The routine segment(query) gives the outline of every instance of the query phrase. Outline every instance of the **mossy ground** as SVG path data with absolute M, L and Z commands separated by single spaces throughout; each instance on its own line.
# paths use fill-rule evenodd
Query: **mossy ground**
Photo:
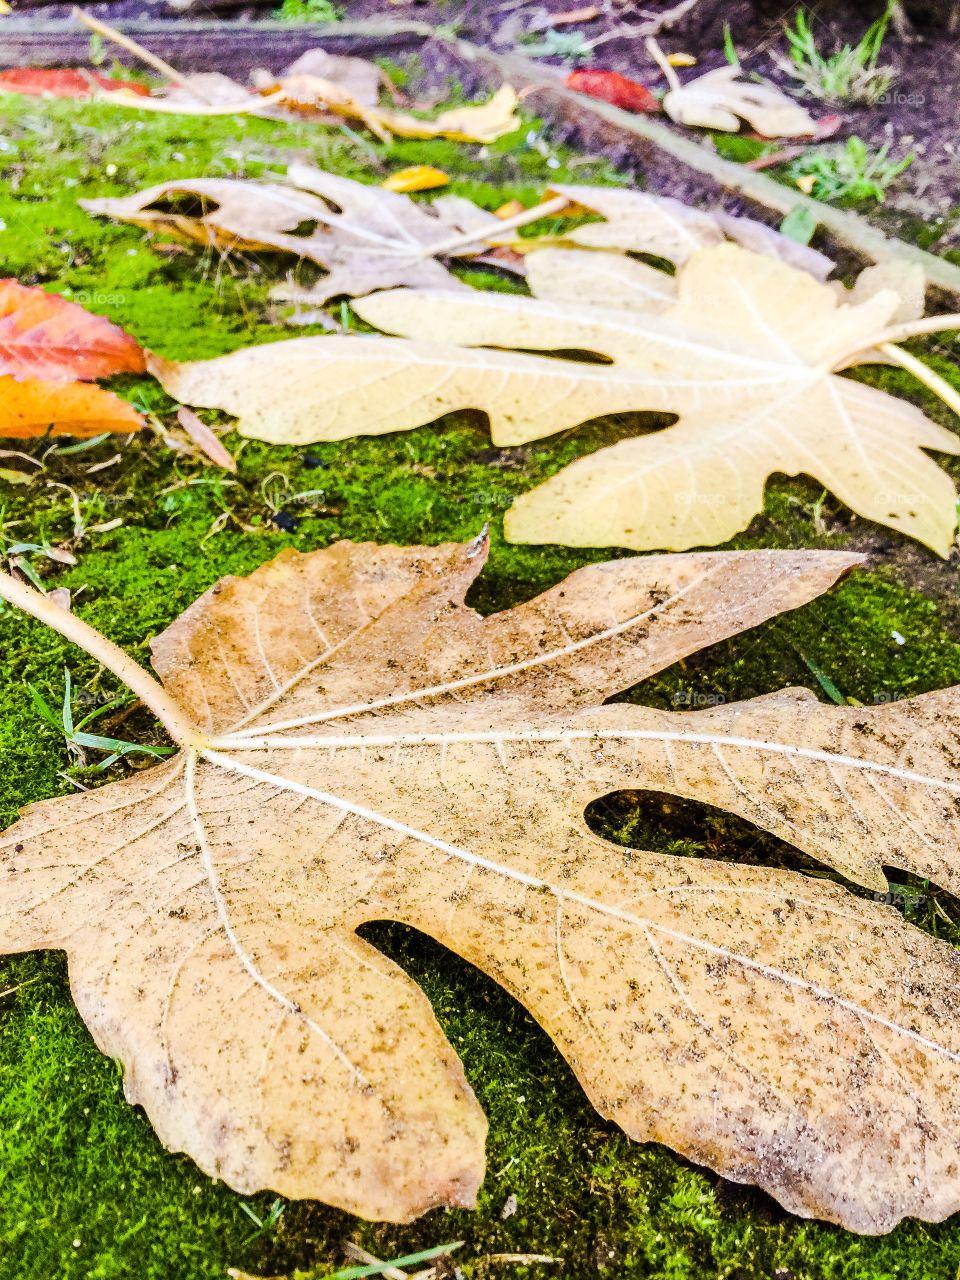
M 98 1053 L 72 1005 L 61 954 L 25 955 L 0 964 L 0 1280 L 215 1280 L 230 1266 L 260 1274 L 331 1270 L 347 1237 L 388 1258 L 456 1239 L 466 1242 L 455 1256 L 465 1276 L 802 1278 L 955 1277 L 960 1271 L 960 1221 L 933 1227 L 907 1222 L 886 1238 L 870 1239 L 791 1218 L 765 1197 L 694 1168 L 663 1149 L 633 1144 L 593 1112 L 559 1055 L 527 1015 L 492 983 L 427 939 L 391 925 L 377 925 L 367 932 L 423 984 L 491 1120 L 488 1175 L 477 1212 L 435 1213 L 406 1228 L 369 1225 L 315 1204 L 243 1198 L 202 1176 L 188 1159 L 164 1152 L 142 1114 L 123 1102 L 119 1067 Z M 636 421 L 616 418 L 523 450 L 492 450 L 482 418 L 461 415 L 408 434 L 293 450 L 226 438 L 240 460 L 235 479 L 166 448 L 157 436 L 114 437 L 77 452 L 26 444 L 45 466 L 30 487 L 0 483 L 0 531 L 7 543 L 74 540 L 75 567 L 34 555 L 30 563 L 49 584 L 71 587 L 77 612 L 145 661 L 146 641 L 222 574 L 247 572 L 288 544 L 310 550 L 342 537 L 409 543 L 471 537 L 487 519 L 494 529 L 492 558 L 472 597 L 482 611 L 510 606 L 608 552 L 507 546 L 500 532 L 509 499 L 575 456 L 638 429 Z M 132 116 L 117 108 L 0 99 L 0 273 L 72 294 L 167 357 L 200 357 L 286 336 L 268 317 L 266 289 L 289 265 L 278 260 L 160 252 L 139 230 L 94 220 L 77 208 L 77 197 L 113 194 L 174 177 L 259 175 L 299 154 L 350 176 L 372 179 L 406 163 L 431 162 L 456 175 L 455 189 L 493 206 L 514 195 L 530 199 L 551 179 L 614 181 L 607 167 L 513 137 L 487 149 L 436 143 L 371 144 L 323 128 L 251 120 Z M 933 600 L 904 584 L 900 557 L 917 555 L 900 540 L 857 521 L 816 485 L 803 479 L 772 483 L 765 513 L 737 543 L 744 547 L 881 545 L 887 566 L 858 571 L 825 599 L 690 660 L 634 691 L 630 696 L 669 707 L 756 695 L 794 682 L 872 703 L 960 682 L 960 651 Z M 66 665 L 85 699 L 116 691 L 111 676 L 42 628 L 5 607 L 0 613 L 0 826 L 29 801 L 72 791 L 64 742 L 40 721 L 24 687 L 30 680 L 56 705 Z M 612 839 L 643 846 L 807 867 L 788 849 L 718 814 L 622 794 L 595 804 L 589 820 Z M 906 906 L 918 923 L 957 941 L 952 902 L 930 895 Z M 173 408 L 153 382 L 126 382 L 124 391 L 171 425 Z M 930 558 L 924 571 L 938 598 L 949 596 L 956 567 Z M 562 1259 L 557 1265 L 527 1267 L 488 1260 L 503 1253 L 539 1253 Z M 115 732 L 157 742 L 158 728 L 137 712 Z M 883 377 L 946 422 L 909 379 L 885 371 Z M 500 1216 L 509 1197 L 516 1197 L 516 1214 Z

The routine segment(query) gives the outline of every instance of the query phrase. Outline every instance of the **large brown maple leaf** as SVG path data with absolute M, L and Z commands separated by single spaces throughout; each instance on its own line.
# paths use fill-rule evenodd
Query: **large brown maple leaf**
M 65 949 L 76 1003 L 102 1050 L 124 1062 L 126 1097 L 143 1106 L 163 1142 L 239 1190 L 319 1198 L 368 1217 L 404 1221 L 437 1204 L 470 1205 L 483 1174 L 485 1118 L 419 987 L 355 931 L 365 920 L 394 919 L 426 932 L 485 971 L 524 1004 L 557 1042 L 597 1109 L 639 1140 L 658 1140 L 733 1179 L 760 1184 L 791 1210 L 877 1233 L 909 1214 L 937 1221 L 960 1206 L 960 957 L 886 907 L 802 874 L 618 849 L 589 832 L 582 815 L 589 801 L 616 788 L 639 786 L 702 799 L 753 820 L 863 884 L 884 889 L 883 863 L 957 886 L 957 722 L 953 692 L 872 709 L 827 707 L 795 690 L 702 713 L 668 713 L 603 699 L 689 654 L 816 596 L 854 561 L 841 553 L 711 553 L 625 559 L 580 570 L 535 600 L 484 619 L 462 603 L 486 553 L 479 543 L 408 549 L 344 543 L 307 555 L 285 552 L 245 579 L 223 579 L 153 643 L 165 692 L 103 641 L 97 651 L 160 713 L 183 747 L 176 759 L 100 789 L 34 805 L 0 840 L 0 950 Z M 8 579 L 0 594 L 56 619 Z M 59 628 L 86 643 L 82 622 L 62 613 Z

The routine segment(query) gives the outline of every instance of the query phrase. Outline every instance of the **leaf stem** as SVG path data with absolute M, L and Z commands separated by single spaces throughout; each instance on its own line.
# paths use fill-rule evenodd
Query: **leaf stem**
M 674 69 L 667 60 L 662 50 L 654 36 L 650 34 L 645 41 L 645 48 L 658 65 L 666 80 L 670 92 L 676 92 L 682 88 L 681 82 Z
M 478 241 L 482 241 L 492 237 L 495 232 L 498 240 L 501 232 L 517 228 L 558 212 L 570 203 L 566 196 L 558 196 L 501 221 L 497 227 L 484 226 L 467 232 L 460 233 L 439 244 L 426 244 L 419 255 L 423 257 L 447 256 Z
M 960 417 L 960 393 L 939 374 L 922 361 L 893 343 L 882 343 L 878 349 L 893 362 L 912 374 Z
M 960 312 L 922 317 L 889 327 L 858 346 L 858 352 L 867 348 L 889 343 L 899 343 L 911 338 L 935 333 L 960 330 Z
M 82 649 L 118 677 L 153 713 L 178 745 L 199 750 L 205 745 L 205 740 L 197 727 L 187 718 L 179 704 L 165 691 L 160 683 L 119 647 L 77 616 L 55 604 L 48 596 L 0 571 L 0 597 L 48 626 Z

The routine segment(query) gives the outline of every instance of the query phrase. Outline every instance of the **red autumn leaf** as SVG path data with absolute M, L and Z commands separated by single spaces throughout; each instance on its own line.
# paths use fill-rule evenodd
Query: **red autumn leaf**
M 119 327 L 59 295 L 24 286 L 12 279 L 0 280 L 0 375 L 55 381 L 108 377 L 121 372 L 139 373 L 145 370 L 144 354 L 136 342 Z
M 575 70 L 568 75 L 565 82 L 568 87 L 582 93 L 602 100 L 628 111 L 655 113 L 661 110 L 661 104 L 643 84 L 629 79 L 614 71 L 598 70 Z
M 92 71 L 77 68 L 57 69 L 24 67 L 0 72 L 0 92 L 15 93 L 32 96 L 48 96 L 58 98 L 84 98 L 92 96 L 95 87 L 109 92 L 124 89 L 142 96 L 149 96 L 149 90 L 141 84 L 109 78 Z

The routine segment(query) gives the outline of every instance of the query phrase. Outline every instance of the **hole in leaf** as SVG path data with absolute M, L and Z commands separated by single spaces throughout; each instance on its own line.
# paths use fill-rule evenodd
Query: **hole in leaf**
M 317 219 L 304 219 L 286 233 L 289 235 L 304 238 L 309 238 L 316 234 L 319 225 Z
M 549 359 L 558 359 L 590 364 L 610 365 L 614 363 L 613 359 L 605 354 L 585 349 L 566 349 L 550 350 L 489 346 L 484 349 L 497 350 L 516 351 Z
M 609 793 L 592 802 L 583 813 L 587 827 L 602 838 L 625 848 L 680 857 L 703 857 L 732 863 L 788 870 L 841 884 L 857 896 L 890 905 L 918 928 L 955 946 L 960 946 L 960 900 L 936 885 L 895 867 L 882 867 L 888 882 L 888 892 L 874 892 L 850 881 L 793 846 L 744 819 L 708 804 L 655 791 L 627 790 Z
M 589 829 L 602 838 L 622 847 L 676 856 L 705 857 L 724 861 L 786 869 L 822 875 L 823 866 L 794 847 L 746 820 L 706 803 L 677 797 L 659 791 L 625 790 L 610 793 L 588 804 L 583 817 Z
M 207 197 L 190 192 L 170 192 L 144 207 L 144 211 L 183 217 L 200 218 L 217 211 L 219 203 Z
M 325 195 L 313 191 L 309 193 L 323 204 L 333 215 L 342 215 L 344 211 L 343 207 Z

